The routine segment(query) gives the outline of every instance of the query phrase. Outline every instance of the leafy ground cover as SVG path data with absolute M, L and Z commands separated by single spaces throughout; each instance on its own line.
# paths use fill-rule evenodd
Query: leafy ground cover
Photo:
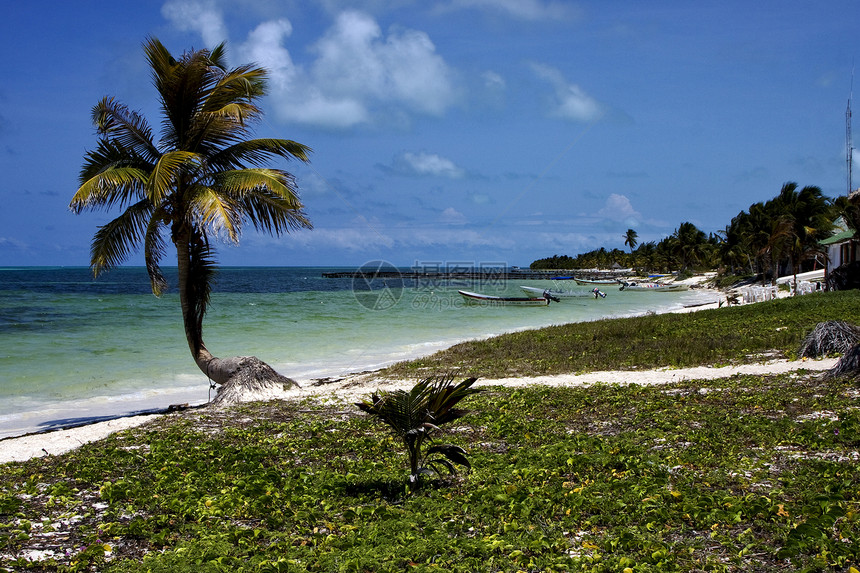
M 745 376 L 708 382 L 688 382 L 656 387 L 601 385 L 588 388 L 493 388 L 465 401 L 475 413 L 461 419 L 445 438 L 469 450 L 474 470 L 410 494 L 404 479 L 405 456 L 388 431 L 347 403 L 258 403 L 218 413 L 198 409 L 165 417 L 154 424 L 126 431 L 63 456 L 4 465 L 0 470 L 0 564 L 12 570 L 55 571 L 472 571 L 706 571 L 849 570 L 860 562 L 860 413 L 856 383 L 804 373 L 774 377 Z
M 435 372 L 456 369 L 463 375 L 487 378 L 545 375 L 613 369 L 640 369 L 670 366 L 680 367 L 756 362 L 764 356 L 795 358 L 803 337 L 820 322 L 837 319 L 860 325 L 860 290 L 811 294 L 750 305 L 679 314 L 667 314 L 569 324 L 508 334 L 484 340 L 465 342 L 424 358 L 394 365 L 383 373 L 389 376 L 419 377 Z

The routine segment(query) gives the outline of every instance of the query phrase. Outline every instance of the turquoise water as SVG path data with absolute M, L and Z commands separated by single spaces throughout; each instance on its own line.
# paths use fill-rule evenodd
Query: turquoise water
M 456 290 L 463 289 L 501 295 L 522 296 L 519 285 L 575 289 L 571 282 L 534 281 L 465 283 L 386 281 L 369 285 L 349 279 L 323 279 L 322 272 L 331 268 L 225 268 L 220 271 L 204 326 L 204 340 L 214 355 L 256 355 L 302 385 L 313 379 L 373 369 L 407 358 L 427 354 L 457 342 L 526 328 L 667 310 L 713 298 L 712 294 L 691 291 L 683 293 L 622 292 L 609 288 L 605 299 L 575 298 L 545 307 L 485 307 L 465 305 Z M 119 268 L 93 282 L 87 268 L 0 268 L 0 438 L 187 402 L 204 403 L 210 398 L 209 380 L 194 366 L 185 340 L 177 295 L 170 291 L 160 299 L 152 296 L 144 268 Z

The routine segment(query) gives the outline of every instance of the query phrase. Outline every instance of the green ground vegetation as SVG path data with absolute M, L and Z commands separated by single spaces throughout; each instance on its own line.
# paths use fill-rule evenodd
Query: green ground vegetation
M 226 418 L 203 412 L 165 418 L 159 424 L 121 433 L 66 455 L 2 467 L 2 564 L 14 570 L 61 571 L 433 571 L 705 571 L 846 570 L 860 559 L 860 476 L 856 471 L 860 428 L 856 385 L 803 374 L 774 377 L 748 376 L 710 382 L 674 384 L 660 387 L 596 386 L 591 388 L 494 390 L 469 398 L 474 411 L 445 437 L 469 450 L 474 470 L 410 494 L 404 482 L 405 455 L 388 432 L 354 409 L 339 405 L 275 403 L 242 407 Z M 36 565 L 27 561 L 27 548 L 48 550 Z
M 332 400 L 256 403 L 225 410 L 195 409 L 163 416 L 153 423 L 118 433 L 69 453 L 0 466 L 0 566 L 10 570 L 139 572 L 428 571 L 849 571 L 860 566 L 860 418 L 858 382 L 802 371 L 784 376 L 745 376 L 653 386 L 599 384 L 580 388 L 488 388 L 462 402 L 472 412 L 445 428 L 444 440 L 468 450 L 472 471 L 432 481 L 419 491 L 410 490 L 404 477 L 408 458 L 390 431 L 350 403 Z M 778 332 L 807 329 L 805 319 L 790 316 L 774 302 L 718 311 L 700 329 L 725 320 L 750 339 L 755 325 Z M 819 299 L 824 316 L 856 300 L 839 293 Z M 735 357 L 767 348 L 789 350 L 794 342 L 788 338 L 726 353 Z M 691 345 L 698 345 L 711 333 L 687 331 Z M 666 315 L 666 331 L 676 318 Z

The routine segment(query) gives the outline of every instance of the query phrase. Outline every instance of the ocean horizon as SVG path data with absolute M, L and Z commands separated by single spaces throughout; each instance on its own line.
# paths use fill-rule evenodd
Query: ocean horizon
M 486 307 L 466 305 L 457 291 L 461 289 L 506 296 L 524 296 L 518 286 L 590 290 L 567 281 L 501 279 L 491 271 L 475 280 L 420 280 L 325 278 L 323 272 L 353 270 L 357 267 L 220 267 L 202 332 L 207 346 L 217 356 L 255 355 L 305 387 L 311 380 L 373 370 L 404 360 L 426 355 L 462 341 L 550 325 L 673 310 L 715 298 L 713 294 L 693 290 L 680 293 L 620 292 L 609 287 L 606 299 L 585 296 L 542 307 Z M 94 281 L 88 267 L 0 267 L 0 439 L 138 413 L 162 410 L 175 403 L 204 404 L 214 395 L 207 378 L 193 363 L 185 338 L 177 294 L 175 269 L 165 269 L 171 288 L 160 299 L 152 295 L 144 267 L 118 267 Z

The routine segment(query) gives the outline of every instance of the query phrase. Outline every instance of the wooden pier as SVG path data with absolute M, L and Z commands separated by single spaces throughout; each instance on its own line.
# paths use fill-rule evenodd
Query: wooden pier
M 343 279 L 395 279 L 433 281 L 452 280 L 486 281 L 491 280 L 548 280 L 558 276 L 570 277 L 574 275 L 572 270 L 550 270 L 473 268 L 435 269 L 409 269 L 397 270 L 392 267 L 384 267 L 380 269 L 375 268 L 359 269 L 351 271 L 323 272 L 323 278 Z M 599 276 L 594 272 L 588 272 L 589 277 Z

